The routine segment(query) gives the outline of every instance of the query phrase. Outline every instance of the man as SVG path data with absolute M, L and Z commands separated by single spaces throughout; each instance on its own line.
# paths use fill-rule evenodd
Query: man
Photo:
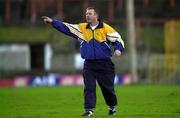
M 117 104 L 117 99 L 115 94 L 114 85 L 115 72 L 114 65 L 111 60 L 112 52 L 110 45 L 111 43 L 114 47 L 114 55 L 116 56 L 120 56 L 122 51 L 124 50 L 124 43 L 119 34 L 111 27 L 105 23 L 101 22 L 99 19 L 99 15 L 95 7 L 88 7 L 86 10 L 86 19 L 87 23 L 71 24 L 56 20 L 54 20 L 46 16 L 42 17 L 45 23 L 50 23 L 55 28 L 59 31 L 63 33 L 81 41 L 80 51 L 81 53 L 81 57 L 85 59 L 83 71 L 84 82 L 85 86 L 84 91 L 84 103 L 85 113 L 81 116 L 92 116 L 93 114 L 93 109 L 95 108 L 96 104 L 96 81 L 97 81 L 102 91 L 105 100 L 107 105 L 109 106 L 109 115 L 115 115 L 116 111 L 115 107 Z

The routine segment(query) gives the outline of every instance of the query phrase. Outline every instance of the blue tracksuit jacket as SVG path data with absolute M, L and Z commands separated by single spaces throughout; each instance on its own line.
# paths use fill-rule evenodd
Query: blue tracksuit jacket
M 120 36 L 112 27 L 105 23 L 101 22 L 99 22 L 98 26 L 93 30 L 91 29 L 90 24 L 87 23 L 71 24 L 56 20 L 53 20 L 52 25 L 55 28 L 59 31 L 65 34 L 81 41 L 80 51 L 81 53 L 81 57 L 85 59 L 92 60 L 103 59 L 107 59 L 111 58 L 112 54 L 112 50 L 111 50 L 110 45 L 111 43 L 114 47 L 114 50 L 119 50 L 122 52 L 124 49 L 124 43 Z

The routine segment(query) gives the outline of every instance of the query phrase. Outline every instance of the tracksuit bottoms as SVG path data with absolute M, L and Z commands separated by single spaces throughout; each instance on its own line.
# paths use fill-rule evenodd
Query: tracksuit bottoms
M 85 87 L 84 90 L 84 107 L 87 111 L 87 109 L 91 109 L 95 108 L 96 104 L 96 81 L 97 81 L 100 87 L 106 103 L 109 106 L 113 106 L 117 105 L 117 99 L 115 93 L 114 87 L 115 71 L 114 65 L 111 59 L 105 59 L 103 60 L 85 60 L 84 64 L 83 73 Z

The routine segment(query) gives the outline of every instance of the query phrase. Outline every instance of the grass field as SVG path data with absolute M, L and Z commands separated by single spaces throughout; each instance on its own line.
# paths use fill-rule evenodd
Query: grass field
M 83 116 L 79 116 L 84 112 L 83 107 L 83 94 L 82 96 L 83 86 L 71 86 L 65 87 L 59 86 L 57 87 L 40 87 L 18 88 L 0 88 L 0 118 L 80 118 Z M 116 91 L 119 103 L 117 107 L 117 112 L 116 116 L 108 116 L 107 114 L 108 110 L 101 93 L 98 86 L 97 93 L 97 106 L 94 112 L 94 118 L 107 118 L 111 117 L 116 118 L 180 118 L 180 86 L 116 86 Z

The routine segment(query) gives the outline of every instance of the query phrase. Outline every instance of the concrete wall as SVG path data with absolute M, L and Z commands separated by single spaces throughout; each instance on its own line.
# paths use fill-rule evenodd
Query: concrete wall
M 29 70 L 30 68 L 30 56 L 29 49 L 28 45 L 22 44 L 24 45 L 16 44 L 13 44 L 9 45 L 0 45 L 0 69 L 3 70 Z

